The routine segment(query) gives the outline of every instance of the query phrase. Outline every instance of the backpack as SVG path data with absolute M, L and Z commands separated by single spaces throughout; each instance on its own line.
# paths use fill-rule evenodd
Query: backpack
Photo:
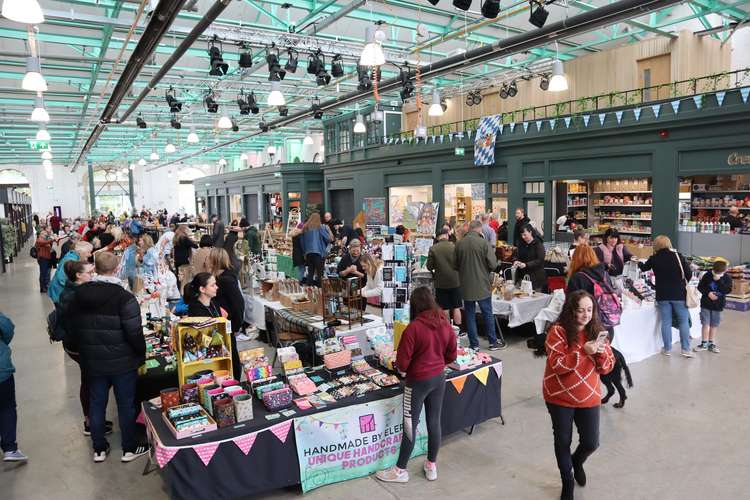
M 48 314 L 47 321 L 47 330 L 50 342 L 50 343 L 63 341 L 65 337 L 65 331 L 63 327 L 59 324 L 57 316 L 57 310 L 55 309 Z
M 609 328 L 619 325 L 622 312 L 622 306 L 619 298 L 612 288 L 606 281 L 601 284 L 595 280 L 585 272 L 581 272 L 593 283 L 594 291 L 594 298 L 597 304 L 601 321 L 604 326 Z

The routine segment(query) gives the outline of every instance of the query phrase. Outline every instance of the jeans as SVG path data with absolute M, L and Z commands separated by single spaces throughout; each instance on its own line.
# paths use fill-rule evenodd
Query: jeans
M 42 258 L 38 258 L 39 272 L 39 282 L 41 291 L 46 291 L 48 287 L 50 280 L 50 270 L 51 268 L 49 259 Z
M 67 352 L 68 356 L 79 365 L 80 375 L 81 373 L 80 380 L 79 397 L 84 418 L 88 421 L 89 414 L 90 390 L 89 392 L 88 380 L 83 371 L 80 360 L 80 354 L 75 354 Z
M 497 343 L 495 328 L 495 320 L 492 310 L 491 295 L 485 299 L 474 301 L 463 300 L 464 308 L 466 312 L 466 318 L 469 341 L 471 348 L 479 348 L 479 343 L 477 334 L 476 313 L 476 303 L 478 303 L 483 317 L 485 327 L 487 330 L 487 335 L 490 345 Z
M 407 382 L 404 391 L 403 406 L 404 428 L 397 464 L 398 468 L 405 469 L 414 447 L 418 424 L 423 405 L 425 409 L 428 438 L 428 447 L 427 460 L 435 463 L 441 442 L 441 414 L 446 384 L 445 377 L 442 373 L 428 380 L 413 382 Z
M 551 417 L 553 429 L 555 454 L 562 481 L 569 483 L 573 481 L 572 467 L 574 462 L 581 466 L 586 460 L 599 446 L 599 406 L 588 408 L 570 408 L 547 403 L 548 411 Z M 573 423 L 575 423 L 579 436 L 579 443 L 574 453 L 571 455 L 571 449 Z
M 16 436 L 17 418 L 14 377 L 12 374 L 8 379 L 0 383 L 0 447 L 3 452 L 12 452 L 17 450 Z
M 110 386 L 114 389 L 118 409 L 119 425 L 122 435 L 121 442 L 123 452 L 134 451 L 137 446 L 135 434 L 135 420 L 136 416 L 135 399 L 137 376 L 137 371 L 133 370 L 119 375 L 89 376 L 90 402 L 90 427 L 94 452 L 100 452 L 106 450 L 108 444 L 105 438 L 105 418 Z
M 679 328 L 681 349 L 684 351 L 690 351 L 690 345 L 689 311 L 684 301 L 678 301 L 668 300 L 666 301 L 657 301 L 656 304 L 660 314 L 661 324 L 661 331 L 664 349 L 666 351 L 671 351 L 672 343 L 672 332 L 673 314 L 676 319 Z
M 321 284 L 324 266 L 324 261 L 321 255 L 314 253 L 310 253 L 305 256 L 307 271 L 306 284 L 309 285 L 320 287 Z

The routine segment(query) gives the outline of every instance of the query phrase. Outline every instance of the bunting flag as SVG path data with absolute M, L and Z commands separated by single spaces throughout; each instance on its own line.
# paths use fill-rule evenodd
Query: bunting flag
M 167 464 L 176 454 L 179 450 L 179 448 L 166 448 L 156 445 L 155 454 L 156 459 L 158 464 L 160 468 L 164 468 Z
M 501 378 L 502 376 L 503 369 L 502 362 L 500 362 L 492 365 L 492 366 L 495 371 L 498 378 Z
M 671 105 L 674 113 L 677 114 L 679 110 L 680 101 L 678 100 L 676 100 L 671 102 Z
M 292 420 L 288 420 L 288 421 L 275 426 L 270 429 L 273 434 L 283 443 L 285 443 L 290 429 L 292 424 Z
M 726 95 L 726 92 L 724 91 L 720 91 L 722 92 L 717 92 L 715 95 L 717 102 L 720 108 L 723 105 L 724 99 Z
M 747 104 L 748 99 L 749 94 L 750 96 L 750 87 L 745 87 L 740 89 L 740 92 L 742 97 L 743 103 Z
M 570 118 L 569 116 L 564 118 L 564 122 L 566 126 L 566 128 L 569 128 L 571 121 L 571 116 Z
M 479 369 L 473 372 L 473 375 L 484 385 L 486 385 L 489 372 L 489 367 L 485 366 L 485 367 Z
M 599 117 L 600 125 L 601 126 L 603 126 L 606 119 L 606 115 L 605 113 L 601 113 L 597 116 Z
M 500 135 L 503 133 L 504 128 L 504 124 L 500 122 L 497 134 Z
M 657 104 L 651 106 L 653 112 L 656 118 L 658 119 L 660 113 L 661 105 L 662 104 Z
M 617 123 L 620 124 L 622 120 L 623 114 L 625 112 L 621 111 L 618 111 L 614 114 L 616 115 Z
M 529 123 L 527 122 L 523 122 L 522 126 L 523 124 L 524 133 L 527 133 L 529 125 Z
M 554 131 L 555 126 L 556 122 L 554 119 L 550 119 L 548 122 L 551 130 Z
M 193 449 L 199 457 L 206 467 L 210 462 L 219 446 L 220 442 L 214 442 L 196 446 Z
M 642 109 L 643 108 L 638 107 L 636 108 L 634 108 L 633 111 L 635 118 L 636 121 L 639 121 L 641 115 Z
M 534 123 L 536 123 L 537 131 L 540 132 L 541 132 L 542 124 L 543 126 L 543 122 L 542 120 L 538 120 Z
M 254 434 L 239 436 L 232 440 L 245 455 L 247 455 L 251 449 L 257 437 L 257 433 Z
M 584 126 L 587 128 L 590 120 L 590 115 L 583 115 L 582 117 L 584 122 Z
M 697 109 L 701 109 L 702 105 L 703 97 L 702 95 L 697 95 L 692 97 Z
M 495 148 L 496 136 L 500 123 L 501 115 L 491 115 L 493 116 L 482 117 L 479 124 L 475 137 L 474 158 L 474 162 L 475 166 L 493 165 L 495 161 Z
M 513 133 L 516 126 L 516 123 L 514 122 L 510 124 L 510 128 L 511 134 Z
M 441 144 L 444 143 L 444 136 L 442 133 L 439 137 L 440 142 Z
M 459 395 L 461 393 L 464 387 L 467 377 L 465 374 L 464 376 L 458 377 L 451 379 L 450 380 L 451 384 L 453 385 Z

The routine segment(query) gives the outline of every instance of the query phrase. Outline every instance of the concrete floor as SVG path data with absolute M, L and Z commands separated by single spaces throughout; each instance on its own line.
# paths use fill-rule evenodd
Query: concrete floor
M 624 409 L 602 408 L 600 449 L 587 464 L 589 485 L 576 491 L 577 499 L 748 499 L 746 479 L 750 457 L 747 374 L 750 358 L 749 313 L 727 312 L 720 331 L 722 354 L 702 353 L 694 359 L 656 356 L 631 366 L 635 384 Z M 145 457 L 127 465 L 120 463 L 117 429 L 111 438 L 114 454 L 103 464 L 93 464 L 89 439 L 82 435 L 78 388 L 79 375 L 76 365 L 65 357 L 59 344 L 49 345 L 44 321 L 52 303 L 38 291 L 36 262 L 24 256 L 0 278 L 0 309 L 16 323 L 16 337 L 12 344 L 19 409 L 19 447 L 31 457 L 27 465 L 0 464 L 0 497 L 4 499 L 156 499 L 169 497 L 157 472 L 142 478 Z M 505 426 L 493 420 L 479 426 L 472 436 L 459 433 L 445 439 L 439 462 L 440 480 L 427 483 L 421 472 L 421 459 L 410 463 L 411 483 L 385 485 L 369 477 L 316 489 L 304 497 L 312 500 L 336 498 L 413 500 L 442 498 L 463 499 L 559 499 L 559 478 L 554 459 L 550 421 L 540 393 L 544 361 L 533 357 L 516 338 L 507 351 L 499 353 L 504 362 L 503 391 Z M 302 497 L 295 489 L 264 496 L 275 499 Z M 114 400 L 109 405 L 110 419 L 116 421 Z

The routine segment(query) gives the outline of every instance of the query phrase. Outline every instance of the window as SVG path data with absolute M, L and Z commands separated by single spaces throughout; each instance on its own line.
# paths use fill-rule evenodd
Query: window
M 389 187 L 389 225 L 394 226 L 403 225 L 410 229 L 416 229 L 421 204 L 431 203 L 433 190 L 431 185 L 425 185 L 421 186 L 397 187 Z
M 456 184 L 444 186 L 444 203 L 445 209 L 444 216 L 447 221 L 457 224 L 471 221 L 485 212 L 485 184 L 481 183 L 474 184 Z
M 350 147 L 350 131 L 345 122 L 342 122 L 339 126 L 339 147 L 338 151 L 342 152 L 349 151 Z
M 644 89 L 643 101 L 651 101 L 651 89 L 647 87 L 651 87 L 651 68 L 647 68 L 643 70 L 643 86 L 647 88 Z
M 542 180 L 541 182 L 525 182 L 524 185 L 525 189 L 524 190 L 525 194 L 544 194 L 545 190 L 545 184 Z

